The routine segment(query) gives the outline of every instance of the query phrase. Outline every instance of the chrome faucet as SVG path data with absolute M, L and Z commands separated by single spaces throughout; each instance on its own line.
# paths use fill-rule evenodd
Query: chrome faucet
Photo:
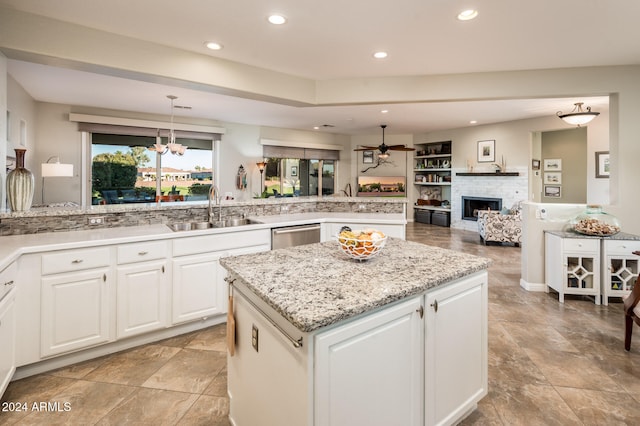
M 210 187 L 208 195 L 208 215 L 209 223 L 213 223 L 212 201 L 215 201 L 215 203 L 218 207 L 218 221 L 221 222 L 222 220 L 222 212 L 221 197 L 219 194 L 219 190 L 213 183 Z

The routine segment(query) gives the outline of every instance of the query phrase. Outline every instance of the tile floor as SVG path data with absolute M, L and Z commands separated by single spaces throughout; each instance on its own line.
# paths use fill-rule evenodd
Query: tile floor
M 623 318 L 621 304 L 613 299 L 609 306 L 597 306 L 587 298 L 567 296 L 565 304 L 558 303 L 557 294 L 531 293 L 520 288 L 520 249 L 511 246 L 481 245 L 477 233 L 412 223 L 407 226 L 407 239 L 488 257 L 494 260 L 489 272 L 489 394 L 480 403 L 478 409 L 463 421 L 463 425 L 640 425 L 640 330 L 636 330 L 631 353 L 623 349 Z M 72 410 L 55 412 L 37 411 L 0 413 L 0 425 L 68 424 L 73 425 L 228 425 L 228 400 L 226 396 L 225 327 L 221 325 L 32 377 L 12 382 L 2 401 L 68 402 Z

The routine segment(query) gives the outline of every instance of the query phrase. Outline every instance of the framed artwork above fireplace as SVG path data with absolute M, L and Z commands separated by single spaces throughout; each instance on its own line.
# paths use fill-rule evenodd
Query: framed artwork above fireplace
M 486 140 L 478 142 L 478 155 L 477 160 L 480 164 L 480 162 L 495 162 L 495 140 Z

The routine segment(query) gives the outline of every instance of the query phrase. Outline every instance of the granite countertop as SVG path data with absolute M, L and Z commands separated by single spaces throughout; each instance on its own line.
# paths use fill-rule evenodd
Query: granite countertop
M 287 214 L 249 217 L 257 223 L 243 226 L 174 232 L 168 226 L 163 224 L 120 227 L 99 228 L 94 230 L 85 230 L 41 233 L 0 237 L 0 271 L 21 254 L 43 251 L 70 249 L 101 245 L 126 243 L 164 239 L 172 239 L 206 235 L 239 232 L 285 226 L 336 221 L 340 221 L 366 224 L 371 223 L 394 224 L 406 224 L 406 219 L 402 213 L 348 213 L 315 212 L 311 213 Z
M 608 236 L 594 236 L 582 234 L 571 230 L 569 231 L 545 230 L 545 232 L 563 238 L 586 239 L 595 239 L 618 240 L 640 240 L 640 236 L 623 232 Z
M 219 262 L 259 297 L 301 331 L 309 332 L 405 298 L 422 293 L 427 290 L 465 276 L 489 268 L 490 259 L 394 238 L 389 238 L 384 249 L 377 257 L 361 262 L 347 257 L 341 250 L 336 241 L 312 244 L 260 253 L 223 258 Z

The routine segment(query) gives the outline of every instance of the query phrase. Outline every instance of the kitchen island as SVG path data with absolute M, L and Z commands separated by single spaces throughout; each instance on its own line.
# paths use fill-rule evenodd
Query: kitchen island
M 487 391 L 487 275 L 488 259 L 389 237 L 383 251 L 375 258 L 362 262 L 348 258 L 334 241 L 221 259 L 221 263 L 229 272 L 230 293 L 233 297 L 233 316 L 228 323 L 235 323 L 228 361 L 228 385 L 231 421 L 237 426 L 254 425 L 387 425 L 391 424 L 414 425 L 453 424 L 470 413 Z

